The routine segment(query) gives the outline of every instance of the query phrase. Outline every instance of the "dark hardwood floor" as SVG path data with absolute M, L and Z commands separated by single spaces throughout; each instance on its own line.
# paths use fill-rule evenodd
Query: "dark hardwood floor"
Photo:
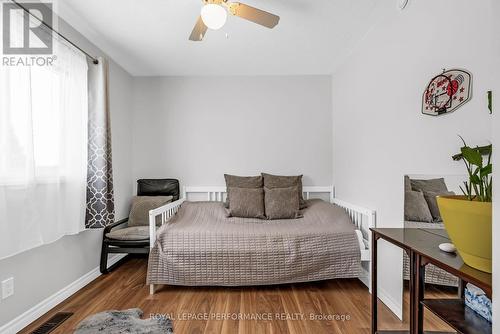
M 174 330 L 175 334 L 194 333 L 257 333 L 300 334 L 311 333 L 315 334 L 330 333 L 369 333 L 370 325 L 370 296 L 366 287 L 358 279 L 345 279 L 320 282 L 263 287 L 224 288 L 220 287 L 186 287 L 166 286 L 158 290 L 154 296 L 149 296 L 149 287 L 145 285 L 147 259 L 132 258 L 111 273 L 100 277 L 46 314 L 19 333 L 30 333 L 55 313 L 60 311 L 75 312 L 72 316 L 52 333 L 57 334 L 65 334 L 72 333 L 75 326 L 87 316 L 104 310 L 140 307 L 144 312 L 144 317 L 157 316 L 169 316 L 174 318 Z M 407 309 L 405 319 L 402 323 L 392 314 L 384 304 L 379 303 L 379 321 L 382 329 L 408 329 Z M 425 315 L 425 330 L 452 331 L 437 318 L 428 312 Z M 427 297 L 453 297 L 453 289 L 428 287 Z M 260 317 L 260 319 L 233 319 L 239 315 L 246 316 Z M 405 292 L 405 305 L 409 295 Z

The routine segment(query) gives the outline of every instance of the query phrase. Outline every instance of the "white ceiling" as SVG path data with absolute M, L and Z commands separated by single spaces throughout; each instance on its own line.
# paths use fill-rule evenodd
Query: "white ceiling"
M 203 42 L 194 42 L 187 40 L 202 6 L 201 0 L 65 0 L 58 3 L 59 15 L 68 22 L 133 75 L 140 76 L 183 75 L 275 75 L 330 74 L 373 24 L 376 19 L 373 14 L 376 0 L 239 0 L 247 4 L 273 13 L 281 17 L 278 26 L 271 30 L 230 15 L 226 24 L 220 31 L 208 31 Z

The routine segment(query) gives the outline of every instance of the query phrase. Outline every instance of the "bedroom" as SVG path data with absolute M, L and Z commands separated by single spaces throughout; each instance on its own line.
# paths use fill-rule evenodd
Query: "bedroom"
M 203 4 L 199 1 L 123 1 L 70 1 L 43 1 L 53 6 L 53 28 L 75 45 L 53 32 L 54 54 L 86 60 L 88 76 L 80 78 L 76 72 L 67 78 L 82 88 L 79 97 L 87 107 L 102 116 L 109 110 L 109 140 L 103 143 L 112 156 L 112 183 L 114 200 L 103 225 L 128 217 L 139 179 L 178 179 L 180 199 L 185 187 L 226 187 L 224 174 L 255 176 L 265 173 L 280 175 L 302 175 L 303 186 L 335 189 L 309 195 L 328 201 L 330 196 L 356 207 L 376 212 L 376 228 L 404 228 L 404 175 L 414 178 L 446 177 L 447 182 L 467 173 L 462 164 L 449 158 L 462 147 L 459 134 L 472 146 L 498 142 L 500 120 L 487 107 L 487 91 L 497 92 L 500 49 L 495 18 L 500 10 L 496 1 L 407 1 L 377 1 L 248 1 L 244 3 L 280 16 L 279 22 L 272 30 L 230 15 L 221 30 L 208 30 L 202 41 L 188 40 Z M 370 293 L 366 285 L 356 278 L 260 287 L 189 287 L 173 285 L 158 286 L 152 296 L 146 281 L 148 259 L 143 255 L 130 256 L 104 276 L 99 269 L 103 237 L 103 228 L 86 228 L 86 179 L 78 185 L 81 196 L 62 208 L 67 192 L 25 192 L 43 204 L 34 208 L 25 198 L 22 202 L 8 179 L 0 187 L 0 282 L 14 293 L 0 299 L 0 333 L 32 332 L 57 312 L 74 312 L 52 333 L 72 333 L 83 318 L 108 310 L 143 309 L 143 318 L 189 317 L 205 313 L 257 315 L 261 319 L 173 319 L 174 332 L 369 333 L 371 324 Z M 381 240 L 378 247 L 378 268 L 379 326 L 384 329 L 407 329 L 410 322 L 408 284 L 403 279 L 403 255 L 402 250 Z M 472 94 L 469 101 L 451 114 L 434 117 L 422 114 L 422 95 L 430 80 L 444 69 L 464 69 L 472 74 Z M 7 161 L 18 161 L 16 146 L 3 127 L 14 118 L 7 103 L 2 103 L 0 144 L 2 148 L 0 181 L 10 177 Z M 13 84 L 2 78 L 2 92 L 14 87 L 16 101 L 29 100 L 19 81 Z M 426 311 L 425 329 L 433 330 L 450 329 Z M 105 62 L 109 63 L 108 94 L 100 95 L 98 82 L 104 83 Z M 80 174 L 87 178 L 87 157 L 75 154 Z M 51 221 L 50 209 L 72 217 L 58 225 Z M 454 288 L 429 287 L 430 293 L 452 295 Z M 87 140 L 70 143 L 68 152 L 87 147 Z M 2 62 L 2 77 L 17 69 Z M 493 258 L 493 285 L 500 284 L 495 271 L 499 261 Z M 47 134 L 39 142 L 52 144 L 57 139 Z M 54 157 L 53 150 L 42 151 L 40 159 Z M 453 32 L 445 38 L 447 16 Z M 498 239 L 498 227 L 493 223 L 493 240 Z M 193 199 L 206 199 L 206 194 L 191 194 Z M 108 266 L 121 258 L 110 254 Z M 34 209 L 43 211 L 38 219 L 31 214 Z M 9 54 L 9 58 L 27 59 L 20 54 Z M 79 66 L 74 63 L 60 65 L 74 69 Z M 78 131 L 86 131 L 82 119 Z M 273 313 L 273 319 L 263 319 L 267 313 Z M 10 109 L 27 107 L 23 102 Z M 367 239 L 369 226 L 362 226 Z M 499 203 L 493 198 L 494 213 Z M 106 117 L 98 119 L 106 125 Z

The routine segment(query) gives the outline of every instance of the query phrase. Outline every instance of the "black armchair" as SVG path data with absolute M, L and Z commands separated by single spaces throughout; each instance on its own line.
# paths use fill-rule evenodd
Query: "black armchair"
M 116 263 L 109 268 L 107 267 L 108 255 L 110 253 L 145 254 L 148 254 L 150 249 L 149 235 L 140 236 L 140 235 L 133 239 L 127 238 L 127 240 L 113 238 L 110 234 L 117 227 L 122 226 L 128 222 L 128 218 L 126 218 L 109 225 L 104 228 L 101 254 L 100 267 L 101 273 L 106 274 L 118 265 L 120 262 Z M 180 194 L 179 181 L 175 179 L 141 179 L 137 181 L 137 196 L 173 196 L 172 202 L 178 200 Z

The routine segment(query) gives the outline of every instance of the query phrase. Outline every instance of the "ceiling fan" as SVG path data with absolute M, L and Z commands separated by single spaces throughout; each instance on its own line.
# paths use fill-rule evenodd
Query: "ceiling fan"
M 203 4 L 201 14 L 198 18 L 189 38 L 192 41 L 202 41 L 204 36 L 208 29 L 216 30 L 221 28 L 225 24 L 227 17 L 227 12 L 234 15 L 271 29 L 275 27 L 278 24 L 280 17 L 265 11 L 237 2 L 228 2 L 228 0 L 202 0 Z

